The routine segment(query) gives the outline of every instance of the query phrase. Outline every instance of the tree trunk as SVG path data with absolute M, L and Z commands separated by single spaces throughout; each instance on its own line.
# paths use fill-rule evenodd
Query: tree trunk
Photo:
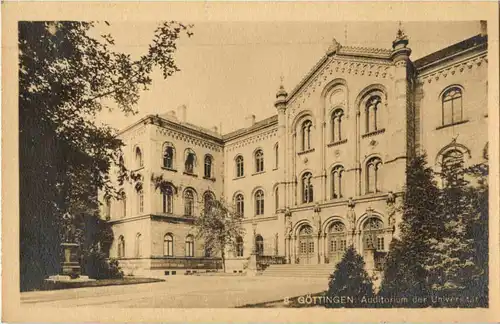
M 225 259 L 225 254 L 224 247 L 221 252 L 222 262 L 223 266 L 223 270 L 224 274 L 226 272 Z

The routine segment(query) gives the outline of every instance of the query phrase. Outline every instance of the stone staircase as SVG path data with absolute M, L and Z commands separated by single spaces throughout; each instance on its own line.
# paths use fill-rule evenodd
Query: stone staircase
M 278 264 L 276 265 L 271 265 L 262 272 L 262 276 L 275 277 L 289 277 L 312 278 L 321 278 L 328 279 L 330 275 L 334 272 L 335 264 L 318 264 L 314 265 L 302 264 Z

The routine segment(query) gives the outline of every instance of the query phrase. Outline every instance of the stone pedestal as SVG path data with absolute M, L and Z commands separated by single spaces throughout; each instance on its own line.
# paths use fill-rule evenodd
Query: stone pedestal
M 63 249 L 64 255 L 64 260 L 62 263 L 62 276 L 68 276 L 72 278 L 77 278 L 81 275 L 81 270 L 80 265 L 78 261 L 78 249 L 79 245 L 75 243 L 62 243 L 61 245 Z
M 250 256 L 247 271 L 247 276 L 256 276 L 257 274 L 258 269 L 257 268 L 257 255 L 254 253 L 253 252 Z

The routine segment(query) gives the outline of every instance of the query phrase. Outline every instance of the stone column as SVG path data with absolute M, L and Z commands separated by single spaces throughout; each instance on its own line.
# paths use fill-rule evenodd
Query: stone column
M 326 232 L 324 233 L 323 234 L 323 262 L 324 264 L 328 263 L 326 261 L 328 257 L 328 236 Z
M 293 250 L 293 254 L 292 252 L 293 258 L 292 263 L 294 264 L 298 263 L 296 262 L 297 258 L 297 244 L 298 244 L 297 240 L 297 236 L 295 234 L 293 237 L 293 242 L 292 246 Z

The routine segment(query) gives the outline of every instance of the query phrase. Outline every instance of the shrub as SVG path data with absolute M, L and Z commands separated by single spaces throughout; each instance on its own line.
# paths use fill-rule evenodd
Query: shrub
M 90 251 L 84 258 L 84 268 L 85 272 L 90 278 L 97 279 L 110 279 L 123 278 L 123 272 L 119 266 L 118 260 L 110 258 L 109 261 L 104 253 L 97 251 Z

